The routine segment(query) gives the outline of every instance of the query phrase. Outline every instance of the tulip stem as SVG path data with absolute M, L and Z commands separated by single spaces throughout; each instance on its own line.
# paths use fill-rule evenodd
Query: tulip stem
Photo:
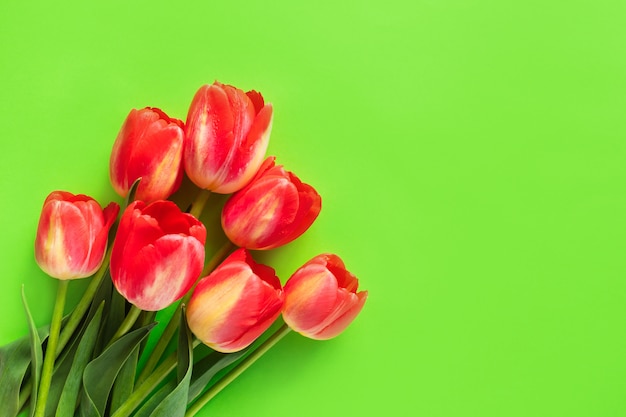
M 177 362 L 176 352 L 173 352 L 170 356 L 166 358 L 160 366 L 142 383 L 136 385 L 136 388 L 126 400 L 114 413 L 111 417 L 125 417 L 130 415 L 135 409 L 158 384 L 173 370 L 176 368 Z
M 147 360 L 137 380 L 137 385 L 142 384 L 150 375 L 158 363 L 175 333 L 180 322 L 182 307 L 188 303 L 194 290 L 189 290 L 178 305 Z M 231 242 L 228 239 L 206 264 L 200 276 L 204 277 L 214 270 L 223 260 L 236 246 Z
M 118 329 L 114 335 L 109 342 L 107 346 L 110 346 L 114 342 L 127 333 L 133 326 L 142 312 L 142 310 L 134 305 L 132 305 L 129 311 Z
M 218 250 L 212 257 L 205 265 L 204 269 L 202 270 L 201 277 L 203 277 L 207 275 L 213 271 L 233 250 L 238 247 L 229 240 L 227 240 Z
M 53 371 L 57 352 L 57 348 L 65 303 L 69 284 L 69 280 L 59 280 L 56 298 L 51 321 L 47 347 L 42 370 L 38 397 L 35 406 L 34 417 L 44 417 L 46 405 L 51 384 Z
M 176 309 L 173 314 L 156 344 L 150 354 L 141 372 L 136 381 L 136 385 L 139 386 L 148 380 L 152 372 L 161 358 L 174 334 L 177 328 L 177 325 L 180 321 L 182 301 Z
M 58 345 L 57 357 L 66 345 L 77 328 L 91 304 L 96 293 L 108 269 L 112 246 L 111 244 L 106 252 L 106 253 L 101 266 L 94 276 L 92 277 L 91 281 L 80 300 L 72 312 L 61 332 Z
M 198 194 L 192 204 L 190 212 L 195 218 L 199 219 L 200 216 L 211 194 L 209 190 L 202 189 Z
M 185 417 L 192 417 L 199 411 L 213 398 L 240 375 L 262 356 L 272 347 L 292 330 L 285 324 L 284 324 L 273 334 L 252 353 L 243 360 L 236 366 L 229 371 L 226 375 L 208 390 L 195 402 L 191 406 L 186 412 Z
M 90 306 L 94 296 L 98 289 L 108 269 L 112 246 L 110 245 L 105 255 L 102 265 L 92 278 L 85 292 L 65 323 L 60 333 L 56 351 L 56 357 L 58 357 L 65 347 L 73 335 L 78 326 L 81 322 L 85 313 Z M 30 396 L 32 383 L 29 378 L 20 389 L 19 404 L 20 409 L 24 407 Z

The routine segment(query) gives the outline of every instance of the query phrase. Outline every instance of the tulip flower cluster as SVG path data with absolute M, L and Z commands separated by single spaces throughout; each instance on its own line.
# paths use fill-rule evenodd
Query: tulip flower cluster
M 142 415 L 193 415 L 224 386 L 212 380 L 220 369 L 230 367 L 224 378 L 233 378 L 291 330 L 316 340 L 330 339 L 343 332 L 363 308 L 368 291 L 358 291 L 358 281 L 336 254 L 317 254 L 283 283 L 271 266 L 255 262 L 253 251 L 267 251 L 291 243 L 311 227 L 321 210 L 321 197 L 314 188 L 277 163 L 275 157 L 266 157 L 273 117 L 273 107 L 256 91 L 245 92 L 235 87 L 218 83 L 202 86 L 193 97 L 185 123 L 156 108 L 132 109 L 113 143 L 109 165 L 112 188 L 126 201 L 123 207 L 113 202 L 102 208 L 93 198 L 62 191 L 52 192 L 44 202 L 35 241 L 35 260 L 44 272 L 60 281 L 46 344 L 32 330 L 30 340 L 30 374 L 16 374 L 14 396 L 0 393 L 0 400 L 13 416 L 28 406 L 36 417 L 73 415 L 128 416 L 138 412 Z M 70 315 L 62 321 L 67 287 L 70 280 L 92 276 L 90 284 Z M 210 227 L 200 220 L 209 193 L 228 194 L 221 210 L 221 223 Z M 198 195 L 187 212 L 171 200 L 186 176 Z M 154 318 L 168 318 L 167 307 L 177 303 L 153 350 L 143 350 L 143 341 L 154 328 Z M 228 240 L 220 250 L 205 259 L 207 240 L 225 236 Z M 174 333 L 178 333 L 178 350 L 170 356 L 163 355 Z M 138 366 L 140 353 L 147 358 L 143 367 Z M 52 383 L 64 389 L 51 390 Z M 159 401 L 145 400 L 154 395 Z M 223 234 L 214 231 L 221 226 Z

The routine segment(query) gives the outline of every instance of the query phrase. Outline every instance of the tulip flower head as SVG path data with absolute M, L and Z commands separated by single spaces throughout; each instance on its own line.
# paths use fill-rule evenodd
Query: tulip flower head
M 162 110 L 155 108 L 146 108 L 139 110 L 133 109 L 128 115 L 115 141 L 110 160 L 110 178 L 114 189 L 120 196 L 125 197 L 133 183 L 140 178 L 142 178 L 135 194 L 136 199 L 149 202 L 167 198 L 179 188 L 183 177 L 182 158 L 184 135 L 182 121 L 168 117 Z
M 211 85 L 205 85 L 199 89 L 192 100 L 185 125 L 184 168 L 188 176 L 198 187 L 222 194 L 235 192 L 247 184 L 257 171 L 263 160 L 269 141 L 273 111 L 271 104 L 265 103 L 261 94 L 255 91 L 245 92 L 232 86 L 216 82 Z
M 110 269 L 113 282 L 119 292 L 131 303 L 143 310 L 156 311 L 163 309 L 179 299 L 192 287 L 202 270 L 204 261 L 206 232 L 204 225 L 190 214 L 184 213 L 171 201 L 157 201 L 148 205 L 140 201 L 134 201 L 124 212 L 120 220 L 116 239 L 113 245 Z
M 101 265 L 106 251 L 109 230 L 117 217 L 119 210 L 119 204 L 111 203 L 103 210 L 99 204 L 92 198 L 84 195 L 76 195 L 63 191 L 54 191 L 45 200 L 39 221 L 35 243 L 35 258 L 41 269 L 52 277 L 64 280 L 88 277 L 97 271 Z
M 300 181 L 293 173 L 286 171 L 281 165 L 275 166 L 274 157 L 269 157 L 264 163 L 255 177 L 246 187 L 231 196 L 224 206 L 222 213 L 222 225 L 225 232 L 231 241 L 239 246 L 254 250 L 263 250 L 272 249 L 289 243 L 304 233 L 311 225 L 317 217 L 321 209 L 321 197 L 313 187 Z
M 272 268 L 255 262 L 247 250 L 240 248 L 232 254 L 208 276 L 200 280 L 194 291 L 187 309 L 187 318 L 190 329 L 200 340 L 214 350 L 226 353 L 239 351 L 247 347 L 263 333 L 275 320 L 280 315 L 283 299 L 281 283 Z
M 358 286 L 358 280 L 353 274 L 347 271 L 343 262 L 336 254 L 323 254 L 315 257 L 298 269 L 289 279 L 284 287 L 285 299 L 283 310 L 283 317 L 286 323 L 295 331 L 309 338 L 320 340 L 330 339 L 340 334 L 356 317 L 363 307 L 367 297 L 367 291 L 357 292 Z

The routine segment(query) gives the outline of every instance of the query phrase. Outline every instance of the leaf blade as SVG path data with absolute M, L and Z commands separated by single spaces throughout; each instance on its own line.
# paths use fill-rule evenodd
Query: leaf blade
M 43 351 L 39 334 L 33 319 L 27 302 L 23 285 L 22 287 L 22 300 L 28 322 L 30 342 L 31 361 L 30 359 L 31 367 L 31 379 L 32 383 L 31 388 L 31 393 L 30 416 L 34 415 L 40 377 L 43 359 Z
M 227 354 L 218 352 L 212 352 L 196 364 L 194 367 L 192 379 L 190 386 L 188 398 L 188 403 L 193 402 L 202 392 L 216 374 L 245 356 L 250 349 L 249 347 L 241 351 Z
M 189 387 L 192 375 L 193 365 L 193 346 L 191 332 L 186 321 L 186 315 L 181 313 L 181 321 L 179 329 L 178 358 L 177 386 L 172 391 L 154 410 L 149 417 L 184 417 L 186 410 Z
M 101 416 L 104 414 L 110 391 L 117 376 L 120 370 L 132 352 L 150 332 L 155 324 L 151 324 L 130 332 L 123 336 L 106 349 L 95 359 L 87 365 L 83 374 L 83 392 L 80 410 L 81 416 Z
M 101 302 L 94 315 L 87 326 L 76 351 L 70 370 L 64 385 L 56 410 L 56 415 L 62 416 L 67 415 L 73 415 L 79 395 L 82 380 L 81 377 L 93 352 L 101 323 L 103 308 L 104 310 L 104 302 Z

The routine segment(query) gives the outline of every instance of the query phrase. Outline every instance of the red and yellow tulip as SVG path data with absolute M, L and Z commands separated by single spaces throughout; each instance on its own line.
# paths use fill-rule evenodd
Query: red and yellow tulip
M 238 351 L 247 347 L 265 331 L 276 319 L 280 314 L 283 301 L 283 295 L 280 281 L 271 267 L 256 263 L 247 250 L 240 248 L 232 254 L 208 276 L 200 281 L 194 291 L 187 309 L 187 318 L 190 329 L 201 341 L 213 349 L 225 353 Z
M 244 92 L 232 86 L 216 82 L 211 85 L 204 85 L 197 92 L 192 100 L 185 125 L 184 168 L 188 176 L 198 187 L 222 194 L 235 192 L 247 184 L 257 171 L 263 160 L 269 141 L 273 112 L 271 104 L 265 103 L 261 94 L 255 91 Z
M 35 243 L 35 257 L 38 264 L 46 273 L 53 277 L 64 280 L 88 277 L 94 273 L 101 265 L 107 248 L 108 232 L 115 220 L 119 211 L 119 204 L 111 203 L 103 210 L 99 204 L 92 198 L 83 194 L 76 195 L 63 191 L 54 191 L 45 200 L 39 221 Z
M 367 298 L 368 292 L 364 291 L 357 292 L 358 286 L 358 280 L 353 274 L 346 270 L 344 263 L 336 254 L 322 254 L 313 258 L 296 271 L 289 279 L 284 287 L 285 299 L 283 311 L 283 318 L 291 329 L 307 337 L 319 340 L 330 339 L 340 334 L 356 317 L 362 309 Z
M 263 164 L 254 179 L 244 188 L 231 196 L 224 206 L 222 213 L 222 225 L 226 234 L 232 242 L 239 246 L 254 250 L 265 250 L 275 248 L 289 243 L 304 233 L 311 225 L 317 217 L 321 209 L 321 197 L 313 187 L 300 181 L 298 177 L 292 173 L 287 171 L 280 165 L 275 165 L 274 157 L 269 157 Z
M 140 201 L 135 201 L 123 212 L 112 251 L 110 269 L 113 282 L 119 292 L 130 302 L 142 310 L 155 311 L 163 309 L 181 298 L 192 286 L 202 271 L 205 254 L 204 247 L 206 236 L 205 226 L 193 216 L 182 212 L 172 201 L 157 201 L 147 205 Z

